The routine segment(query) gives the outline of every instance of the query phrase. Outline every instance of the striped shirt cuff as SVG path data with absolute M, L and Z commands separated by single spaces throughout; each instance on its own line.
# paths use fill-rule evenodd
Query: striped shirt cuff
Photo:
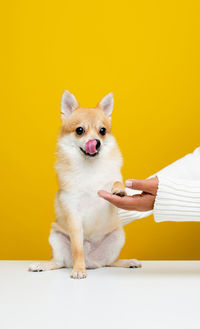
M 159 181 L 157 194 L 154 205 L 154 217 L 156 222 L 169 221 L 200 221 L 200 181 L 186 180 L 179 180 L 171 178 L 166 178 L 158 174 L 157 176 Z

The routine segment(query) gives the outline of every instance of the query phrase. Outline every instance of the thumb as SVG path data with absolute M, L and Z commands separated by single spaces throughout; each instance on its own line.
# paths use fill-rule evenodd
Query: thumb
M 142 191 L 146 192 L 151 193 L 153 194 L 155 191 L 155 183 L 153 178 L 144 180 L 134 179 L 129 179 L 125 181 L 126 188 L 127 187 L 133 189 Z

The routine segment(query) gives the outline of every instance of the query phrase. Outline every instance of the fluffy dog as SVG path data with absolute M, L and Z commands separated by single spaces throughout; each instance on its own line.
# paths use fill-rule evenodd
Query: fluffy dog
M 114 206 L 98 196 L 97 192 L 101 189 L 107 190 L 122 197 L 126 194 L 125 189 L 122 183 L 122 177 L 120 171 L 122 164 L 122 157 L 118 147 L 116 141 L 111 132 L 111 115 L 113 108 L 113 97 L 112 93 L 105 96 L 98 104 L 96 108 L 82 108 L 78 103 L 75 97 L 70 92 L 64 91 L 61 102 L 61 115 L 62 125 L 58 141 L 58 147 L 56 168 L 60 190 L 56 193 L 55 204 L 56 222 L 52 223 L 52 228 L 49 239 L 52 250 L 52 260 L 48 262 L 33 264 L 29 267 L 29 271 L 40 271 L 58 269 L 63 267 L 72 268 L 71 278 L 86 278 L 86 268 L 98 268 L 104 266 L 140 267 L 140 263 L 136 260 L 121 260 L 117 259 L 125 240 L 124 232 L 118 216 L 117 210 Z

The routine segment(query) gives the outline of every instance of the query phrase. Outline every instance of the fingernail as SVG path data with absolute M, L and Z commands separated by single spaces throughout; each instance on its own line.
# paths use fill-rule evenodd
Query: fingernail
M 132 187 L 132 180 L 126 180 L 125 183 L 126 186 L 128 187 Z

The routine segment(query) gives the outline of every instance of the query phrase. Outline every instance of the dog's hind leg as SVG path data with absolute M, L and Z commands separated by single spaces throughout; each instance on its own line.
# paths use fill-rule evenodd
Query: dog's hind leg
M 49 240 L 52 250 L 52 259 L 49 261 L 42 262 L 38 263 L 34 263 L 29 266 L 28 270 L 34 272 L 39 272 L 44 271 L 53 270 L 65 267 L 72 267 L 72 253 L 70 240 L 68 236 L 60 232 L 59 232 L 52 230 L 50 234 Z
M 131 268 L 138 268 L 142 267 L 141 263 L 138 260 L 134 259 L 118 259 L 112 263 L 106 266 L 112 267 L 116 267 Z
M 28 270 L 32 272 L 40 272 L 45 271 L 58 269 L 63 267 L 65 266 L 62 266 L 56 263 L 56 262 L 53 258 L 52 260 L 44 262 L 32 264 L 29 266 Z
M 100 267 L 107 266 L 112 263 L 116 260 L 124 244 L 125 239 L 123 230 L 120 228 L 118 228 L 113 231 L 109 233 L 100 241 L 95 243 L 91 243 L 91 245 L 89 249 L 86 244 L 85 242 L 85 248 L 86 267 L 89 268 L 96 268 Z

